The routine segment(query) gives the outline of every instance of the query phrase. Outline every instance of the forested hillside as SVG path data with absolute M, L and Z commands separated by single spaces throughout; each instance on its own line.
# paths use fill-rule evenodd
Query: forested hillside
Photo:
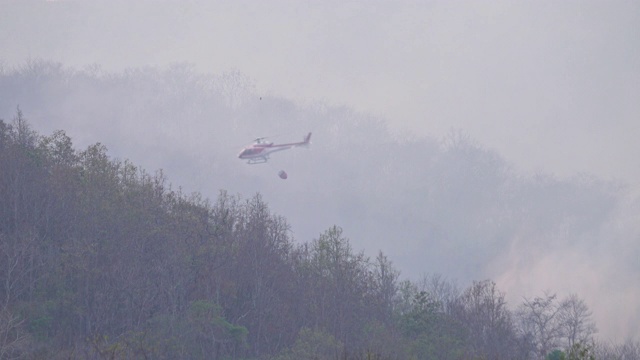
M 566 353 L 570 358 L 639 359 L 640 348 L 633 341 L 621 346 L 593 342 L 596 327 L 587 304 L 577 295 L 562 298 L 548 292 L 509 306 L 502 291 L 490 280 L 476 281 L 462 289 L 442 276 L 427 276 L 417 283 L 401 279 L 398 270 L 382 252 L 372 258 L 353 248 L 340 227 L 332 225 L 310 242 L 292 242 L 288 220 L 272 212 L 259 193 L 246 199 L 223 192 L 211 201 L 195 193 L 188 196 L 170 185 L 161 171 L 151 174 L 129 162 L 110 158 L 104 145 L 94 144 L 79 152 L 62 130 L 45 137 L 35 132 L 19 109 L 11 122 L 0 121 L 0 359 L 49 359 L 54 358 L 93 359 L 132 358 L 255 359 L 530 359 L 559 358 Z
M 0 67 L 0 117 L 3 121 L 1 162 L 2 250 L 0 259 L 3 307 L 2 358 L 20 354 L 45 358 L 57 353 L 78 358 L 106 356 L 197 357 L 210 353 L 226 356 L 302 358 L 305 351 L 402 358 L 448 358 L 468 358 L 483 351 L 497 351 L 495 337 L 482 346 L 472 342 L 471 318 L 454 305 L 481 295 L 504 303 L 511 344 L 499 351 L 521 351 L 534 359 L 555 348 L 566 350 L 571 342 L 560 325 L 542 328 L 568 302 L 577 304 L 588 324 L 597 323 L 597 334 L 590 325 L 582 329 L 596 338 L 596 350 L 634 353 L 640 326 L 638 275 L 640 205 L 636 189 L 621 181 L 580 174 L 570 178 L 524 173 L 459 130 L 439 139 L 390 132 L 382 119 L 320 102 L 299 103 L 255 90 L 250 80 L 237 72 L 203 75 L 184 63 L 164 68 L 134 68 L 118 73 L 105 72 L 97 65 L 75 70 L 53 62 L 32 60 L 17 68 Z M 242 146 L 256 137 L 275 135 L 274 141 L 298 140 L 313 130 L 312 147 L 276 154 L 267 165 L 249 166 L 235 157 Z M 276 178 L 280 168 L 290 173 L 287 181 Z M 378 273 L 395 280 L 375 280 Z M 330 257 L 329 251 L 343 253 L 343 257 Z

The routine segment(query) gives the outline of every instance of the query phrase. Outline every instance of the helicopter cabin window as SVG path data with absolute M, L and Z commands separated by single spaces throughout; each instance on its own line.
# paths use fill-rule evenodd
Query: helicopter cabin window
M 243 151 L 243 155 L 252 155 L 257 154 L 262 150 L 260 149 L 250 148 L 252 149 L 246 149 Z

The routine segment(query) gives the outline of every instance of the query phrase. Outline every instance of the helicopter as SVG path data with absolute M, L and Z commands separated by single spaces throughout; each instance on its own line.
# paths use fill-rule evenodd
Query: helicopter
M 247 160 L 247 164 L 258 164 L 267 162 L 270 154 L 279 151 L 291 149 L 295 147 L 303 146 L 307 147 L 310 143 L 311 131 L 304 137 L 302 142 L 287 143 L 281 144 L 275 144 L 272 142 L 267 142 L 264 137 L 255 139 L 253 144 L 247 146 L 238 154 L 238 158 L 245 160 Z

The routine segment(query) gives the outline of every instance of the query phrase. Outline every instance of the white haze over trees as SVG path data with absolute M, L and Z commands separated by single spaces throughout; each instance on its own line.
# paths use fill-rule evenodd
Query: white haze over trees
M 35 129 L 46 134 L 63 128 L 80 148 L 99 141 L 105 144 L 112 156 L 129 159 L 147 169 L 163 169 L 174 185 L 214 198 L 221 188 L 248 198 L 259 191 L 274 211 L 290 220 L 294 238 L 307 242 L 335 223 L 342 227 L 354 246 L 373 256 L 381 249 L 402 271 L 402 277 L 417 279 L 425 273 L 440 273 L 465 285 L 474 280 L 493 279 L 514 304 L 551 293 L 580 295 L 590 307 L 602 338 L 620 340 L 640 334 L 640 205 L 638 201 L 637 120 L 640 115 L 640 5 L 632 2 L 533 3 L 517 2 L 436 2 L 424 4 L 405 2 L 242 3 L 30 1 L 2 3 L 0 18 L 0 118 L 10 120 L 19 105 Z M 257 136 L 274 136 L 272 141 L 298 141 L 311 130 L 313 147 L 276 154 L 267 165 L 248 166 L 235 157 L 239 149 Z M 287 181 L 276 178 L 280 168 L 290 173 Z

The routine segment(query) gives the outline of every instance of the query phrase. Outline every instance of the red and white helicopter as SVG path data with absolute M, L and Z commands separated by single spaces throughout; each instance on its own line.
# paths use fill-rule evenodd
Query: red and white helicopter
M 242 149 L 238 156 L 239 159 L 247 160 L 247 164 L 252 164 L 267 163 L 270 154 L 278 151 L 287 150 L 295 147 L 306 146 L 310 145 L 311 132 L 304 137 L 302 142 L 279 144 L 275 144 L 272 142 L 265 142 L 263 138 L 258 138 L 254 140 L 254 143 Z

